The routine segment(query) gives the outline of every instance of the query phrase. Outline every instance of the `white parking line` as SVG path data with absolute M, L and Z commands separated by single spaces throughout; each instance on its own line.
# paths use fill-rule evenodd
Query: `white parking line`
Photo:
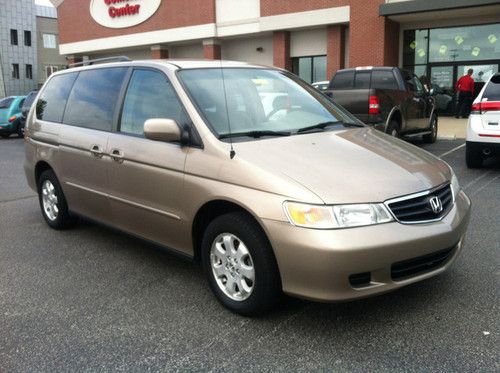
M 484 184 L 471 195 L 471 197 L 476 195 L 486 187 L 492 183 L 494 181 L 499 178 L 500 178 L 500 175 L 498 175 L 486 183 Z
M 460 145 L 440 155 L 439 154 L 439 158 L 441 158 L 452 153 L 457 150 L 465 146 L 465 143 L 464 143 Z

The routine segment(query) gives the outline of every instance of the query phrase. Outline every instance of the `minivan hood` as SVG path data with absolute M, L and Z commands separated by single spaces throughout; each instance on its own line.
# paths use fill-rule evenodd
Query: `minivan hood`
M 10 112 L 10 108 L 5 108 L 7 109 L 0 109 L 0 123 L 3 124 L 7 123 L 8 121 L 9 116 Z
M 451 179 L 450 171 L 446 163 L 427 152 L 413 145 L 369 128 L 359 128 L 306 134 L 244 142 L 234 144 L 237 157 L 276 175 L 282 175 L 293 180 L 307 188 L 327 204 L 340 203 L 381 202 L 388 199 L 429 189 L 444 183 Z

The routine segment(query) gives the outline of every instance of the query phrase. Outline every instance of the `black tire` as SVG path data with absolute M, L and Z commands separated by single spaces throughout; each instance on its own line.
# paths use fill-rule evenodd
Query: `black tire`
M 232 311 L 245 316 L 256 316 L 270 311 L 279 300 L 281 296 L 281 283 L 278 268 L 274 254 L 267 238 L 258 223 L 248 215 L 242 212 L 235 212 L 219 216 L 210 223 L 204 232 L 201 250 L 201 257 L 204 271 L 212 291 L 220 303 Z M 223 292 L 219 286 L 212 270 L 211 259 L 211 248 L 217 238 L 223 233 L 235 235 L 245 246 L 250 254 L 255 274 L 255 279 L 252 290 L 247 298 L 243 300 L 234 300 Z
M 430 123 L 429 131 L 430 129 L 431 133 L 426 135 L 423 135 L 422 138 L 425 143 L 435 143 L 437 139 L 438 127 L 438 121 L 437 116 L 433 113 Z
M 69 213 L 68 206 L 65 197 L 55 173 L 51 170 L 45 170 L 40 176 L 37 183 L 39 202 L 43 217 L 49 226 L 54 229 L 59 230 L 70 228 L 77 222 L 77 218 Z M 44 207 L 42 192 L 42 189 L 46 181 L 50 182 L 54 188 L 54 193 L 57 198 L 56 206 L 58 211 L 55 219 L 51 219 Z
M 483 156 L 481 150 L 477 145 L 466 142 L 466 164 L 468 168 L 478 168 L 482 167 L 483 161 Z
M 0 138 L 1 137 L 5 139 L 10 137 L 10 134 L 0 134 Z
M 401 132 L 400 134 L 401 129 L 399 124 L 397 121 L 393 120 L 392 119 L 389 123 L 388 127 L 387 125 L 386 133 L 394 137 L 399 138 L 400 138 Z

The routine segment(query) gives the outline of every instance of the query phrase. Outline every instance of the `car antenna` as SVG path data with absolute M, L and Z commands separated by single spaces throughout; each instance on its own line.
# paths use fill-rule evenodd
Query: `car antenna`
M 220 64 L 220 68 L 222 80 L 224 97 L 225 107 L 228 124 L 230 145 L 230 159 L 233 159 L 236 154 L 234 149 L 233 147 L 233 143 L 231 133 L 231 128 L 229 112 L 226 91 L 225 80 L 224 73 L 222 65 L 222 60 L 219 60 Z

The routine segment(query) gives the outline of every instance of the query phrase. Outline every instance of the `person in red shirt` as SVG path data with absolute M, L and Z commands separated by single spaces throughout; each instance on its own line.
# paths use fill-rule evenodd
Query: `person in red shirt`
M 466 75 L 462 76 L 457 82 L 455 88 L 458 93 L 458 100 L 455 113 L 455 118 L 459 118 L 459 116 L 466 118 L 469 113 L 472 101 L 474 90 L 474 81 L 472 77 L 473 69 L 469 69 Z

